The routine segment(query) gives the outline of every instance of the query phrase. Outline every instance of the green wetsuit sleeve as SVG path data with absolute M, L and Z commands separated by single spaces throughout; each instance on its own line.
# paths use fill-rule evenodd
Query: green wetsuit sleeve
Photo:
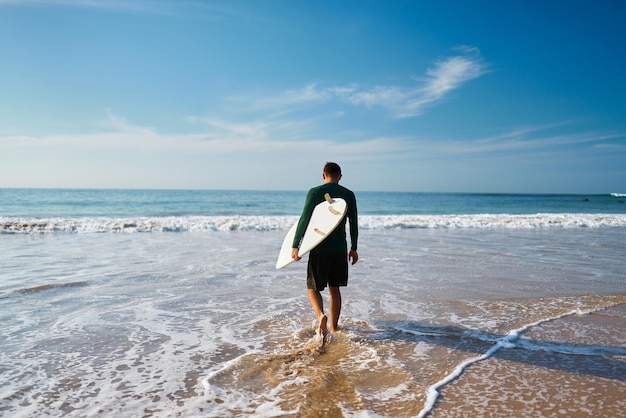
M 353 203 L 350 207 L 350 211 L 347 215 L 349 221 L 350 235 L 350 240 L 351 244 L 350 249 L 356 251 L 357 251 L 358 235 L 358 212 L 356 202 L 356 198 L 353 198 Z
M 300 244 L 310 220 L 312 214 L 315 207 L 315 201 L 314 199 L 315 193 L 313 190 L 309 190 L 306 197 L 304 206 L 298 224 L 292 245 L 292 248 L 299 248 Z

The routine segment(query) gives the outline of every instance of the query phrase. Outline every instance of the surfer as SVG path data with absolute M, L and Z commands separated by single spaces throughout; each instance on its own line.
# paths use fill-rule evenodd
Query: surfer
M 307 270 L 307 280 L 308 298 L 319 322 L 317 333 L 325 341 L 329 331 L 333 334 L 337 331 L 342 302 L 340 288 L 348 285 L 348 262 L 355 264 L 358 260 L 357 246 L 358 230 L 356 197 L 352 191 L 338 184 L 342 176 L 340 165 L 333 162 L 327 162 L 324 167 L 322 175 L 324 181 L 322 185 L 310 189 L 307 194 L 301 216 L 296 231 L 292 248 L 292 258 L 297 261 L 301 259 L 298 255 L 299 246 L 316 205 L 326 200 L 324 196 L 327 192 L 331 197 L 344 199 L 347 204 L 346 215 L 338 226 L 329 236 L 310 252 Z M 321 293 L 328 285 L 329 291 L 329 318 L 324 312 L 323 301 Z M 347 246 L 346 221 L 349 220 L 350 240 L 350 250 Z

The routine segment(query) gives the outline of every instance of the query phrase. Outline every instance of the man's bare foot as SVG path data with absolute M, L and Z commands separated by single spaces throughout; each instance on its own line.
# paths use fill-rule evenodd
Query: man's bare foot
M 327 323 L 328 319 L 326 315 L 324 314 L 323 313 L 319 320 L 319 325 L 317 330 L 316 333 L 322 337 L 322 345 L 325 343 L 328 332 Z

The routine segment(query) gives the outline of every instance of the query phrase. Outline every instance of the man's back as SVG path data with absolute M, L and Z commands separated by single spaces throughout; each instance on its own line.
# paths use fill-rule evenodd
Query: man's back
M 310 252 L 317 254 L 343 254 L 348 252 L 346 238 L 346 220 L 349 220 L 350 224 L 351 249 L 356 250 L 356 245 L 358 232 L 357 217 L 357 208 L 355 195 L 352 191 L 336 183 L 325 183 L 309 190 L 305 204 L 306 220 L 305 227 L 310 218 L 310 214 L 315 206 L 325 200 L 325 194 L 327 193 L 334 198 L 341 198 L 345 200 L 347 204 L 347 209 L 346 216 L 335 230 L 320 244 Z

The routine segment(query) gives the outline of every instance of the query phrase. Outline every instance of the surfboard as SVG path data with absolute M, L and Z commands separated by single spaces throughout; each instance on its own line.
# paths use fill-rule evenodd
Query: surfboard
M 340 224 L 346 213 L 347 207 L 345 200 L 338 198 L 333 198 L 327 193 L 325 196 L 325 201 L 318 204 L 314 209 L 300 246 L 298 255 L 302 257 L 318 245 Z M 295 261 L 291 256 L 292 252 L 292 246 L 296 231 L 298 222 L 297 222 L 290 228 L 283 241 L 276 264 L 276 269 L 281 269 Z

